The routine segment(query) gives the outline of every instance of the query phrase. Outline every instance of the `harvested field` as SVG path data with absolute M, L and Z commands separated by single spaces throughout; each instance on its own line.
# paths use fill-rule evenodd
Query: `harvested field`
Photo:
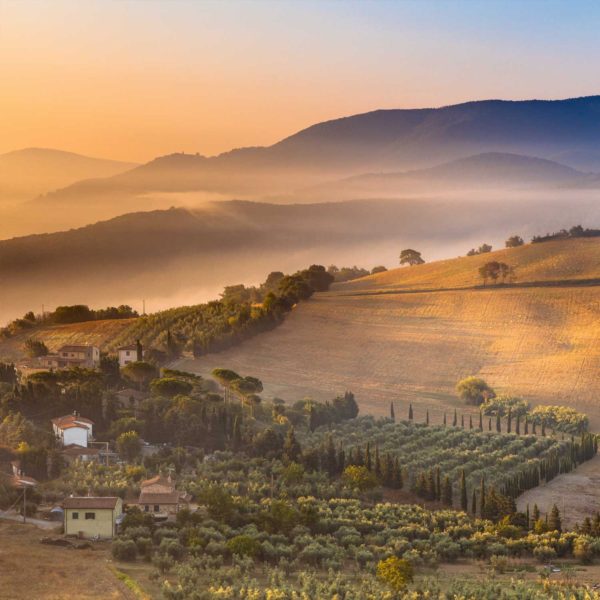
M 96 544 L 94 550 L 78 550 L 41 544 L 39 539 L 47 533 L 32 526 L 12 523 L 0 522 L 0 600 L 19 600 L 23 599 L 50 600 L 74 600 L 103 599 L 135 600 L 136 596 L 122 583 L 116 577 L 109 567 L 108 544 Z
M 308 396 L 321 401 L 350 388 L 355 393 L 364 413 L 388 414 L 390 401 L 414 404 L 417 416 L 429 407 L 434 421 L 441 420 L 441 411 L 461 406 L 454 393 L 455 382 L 468 375 L 480 375 L 499 391 L 521 395 L 533 403 L 567 404 L 589 414 L 593 428 L 600 430 L 600 285 L 565 284 L 549 286 L 442 289 L 462 283 L 475 283 L 478 266 L 485 258 L 478 256 L 395 270 L 338 286 L 298 306 L 280 327 L 223 353 L 178 361 L 177 367 L 207 375 L 215 367 L 226 367 L 264 380 L 266 397 L 279 396 L 291 402 Z M 599 274 L 600 239 L 539 244 L 488 254 L 485 260 L 500 259 L 520 264 L 530 279 L 520 283 L 564 277 L 588 279 Z M 436 286 L 435 291 L 419 291 L 419 286 L 429 289 Z
M 535 503 L 543 513 L 548 512 L 554 503 L 559 508 L 564 525 L 571 529 L 577 522 L 581 524 L 585 517 L 592 517 L 600 508 L 600 454 L 582 464 L 573 472 L 560 475 L 548 483 L 527 491 L 517 499 L 517 508 L 524 511 L 528 503 L 531 510 Z

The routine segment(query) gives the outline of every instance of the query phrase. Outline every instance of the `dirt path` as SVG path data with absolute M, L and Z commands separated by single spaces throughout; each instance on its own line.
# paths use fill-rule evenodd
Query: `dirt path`
M 594 513 L 600 509 L 600 455 L 596 455 L 592 460 L 588 461 L 569 474 L 560 475 L 547 484 L 542 485 L 526 492 L 517 499 L 517 506 L 519 510 L 525 511 L 528 503 L 531 510 L 536 503 L 542 514 L 550 510 L 553 504 L 557 505 L 561 513 L 564 525 L 571 527 L 577 522 L 581 523 L 586 516 L 592 517 Z

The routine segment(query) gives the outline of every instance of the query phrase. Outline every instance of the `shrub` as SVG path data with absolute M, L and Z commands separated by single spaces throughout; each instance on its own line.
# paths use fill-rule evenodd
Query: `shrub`
M 542 563 L 547 562 L 553 560 L 557 557 L 557 553 L 551 546 L 545 545 L 541 545 L 535 547 L 533 551 L 533 555 L 538 561 Z
M 259 542 L 255 539 L 247 535 L 239 535 L 232 538 L 227 542 L 226 546 L 228 550 L 232 555 L 245 556 L 249 556 L 253 558 L 257 557 L 260 552 L 261 547 Z
M 412 581 L 414 572 L 411 564 L 406 560 L 393 556 L 377 563 L 377 577 L 388 585 L 393 589 L 400 592 L 406 585 Z
M 123 540 L 118 538 L 113 541 L 111 549 L 112 555 L 115 559 L 125 561 L 134 561 L 137 556 L 137 547 L 135 542 L 130 539 Z
M 470 376 L 458 382 L 456 389 L 461 399 L 468 404 L 476 405 L 480 405 L 489 399 L 495 397 L 495 392 L 483 379 L 472 376 Z

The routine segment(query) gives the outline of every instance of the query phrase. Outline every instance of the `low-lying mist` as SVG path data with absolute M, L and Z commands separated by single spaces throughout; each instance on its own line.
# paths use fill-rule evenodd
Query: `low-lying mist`
M 43 303 L 48 311 L 60 304 L 84 303 L 94 307 L 127 303 L 139 310 L 145 298 L 147 311 L 214 299 L 225 285 L 259 283 L 272 270 L 291 272 L 313 263 L 369 267 L 382 264 L 390 268 L 397 267 L 400 249 L 410 247 L 420 250 L 427 261 L 458 256 L 486 241 L 498 249 L 510 234 L 520 234 L 527 240 L 533 235 L 579 224 L 594 228 L 600 225 L 600 207 L 594 192 L 559 192 L 546 196 L 498 194 L 497 198 L 414 198 L 402 200 L 372 200 L 332 203 L 283 205 L 237 201 L 225 202 L 206 202 L 197 207 L 134 213 L 71 231 L 0 241 L 0 321 L 6 321 L 29 310 L 40 311 Z

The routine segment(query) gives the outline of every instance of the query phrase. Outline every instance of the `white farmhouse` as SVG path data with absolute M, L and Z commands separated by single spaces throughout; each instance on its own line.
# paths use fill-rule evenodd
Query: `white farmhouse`
M 53 429 L 55 434 L 63 446 L 69 446 L 74 445 L 85 448 L 89 447 L 87 442 L 91 441 L 93 432 L 93 422 L 87 418 L 81 417 L 76 413 L 56 418 L 52 420 Z
M 123 367 L 130 363 L 143 360 L 143 353 L 142 346 L 139 341 L 135 344 L 125 345 L 117 349 L 118 354 L 119 366 Z

